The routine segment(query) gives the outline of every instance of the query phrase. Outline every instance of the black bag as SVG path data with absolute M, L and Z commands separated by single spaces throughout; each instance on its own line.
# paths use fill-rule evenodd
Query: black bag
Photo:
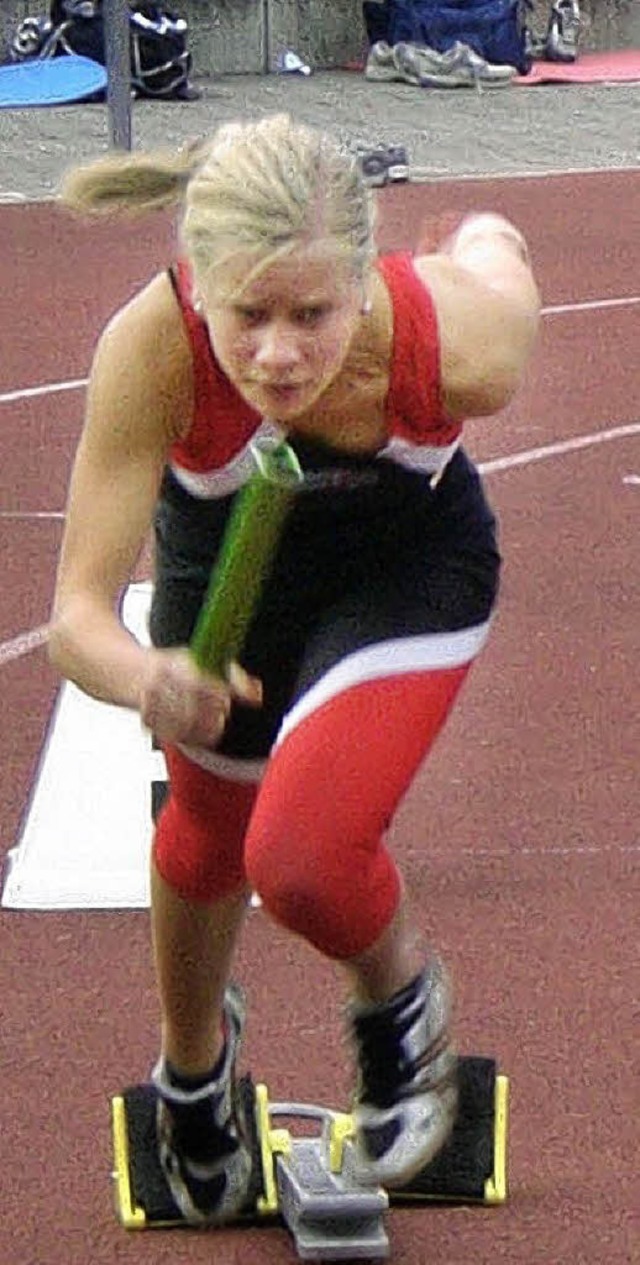
M 130 0 L 129 21 L 132 87 L 138 96 L 190 99 L 195 94 L 189 83 L 191 57 L 187 47 L 187 23 L 164 6 L 142 0 Z M 12 45 L 13 60 L 23 60 L 27 57 L 55 57 L 71 54 L 86 57 L 105 66 L 106 60 L 103 17 L 101 0 L 51 0 L 48 19 L 25 19 L 16 32 Z M 39 47 L 35 47 L 37 28 L 42 33 Z

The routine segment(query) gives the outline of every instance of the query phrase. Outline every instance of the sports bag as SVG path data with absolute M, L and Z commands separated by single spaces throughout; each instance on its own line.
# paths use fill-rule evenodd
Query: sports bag
M 364 2 L 365 25 L 376 22 L 376 39 L 385 39 L 391 46 L 401 42 L 429 47 L 443 53 L 458 41 L 467 45 L 488 62 L 515 66 L 521 74 L 527 74 L 531 66 L 529 18 L 533 0 L 388 0 L 382 5 Z
M 161 98 L 189 97 L 194 93 L 189 84 L 191 57 L 187 48 L 187 23 L 163 6 L 143 0 L 129 0 L 129 21 L 132 85 L 137 95 Z M 69 54 L 87 57 L 103 65 L 106 61 L 103 14 L 101 0 L 51 0 L 48 17 L 44 19 L 26 18 L 16 32 L 11 51 L 14 60 L 23 60 L 29 57 L 57 57 Z

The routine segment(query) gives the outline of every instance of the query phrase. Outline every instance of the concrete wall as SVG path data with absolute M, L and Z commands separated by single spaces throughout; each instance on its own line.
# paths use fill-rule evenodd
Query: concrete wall
M 278 54 L 286 48 L 292 49 L 317 69 L 328 69 L 358 58 L 362 53 L 365 36 L 361 0 L 214 0 L 167 0 L 168 6 L 188 20 L 190 33 L 189 42 L 196 75 L 265 73 L 276 67 Z M 5 50 L 13 32 L 23 17 L 46 14 L 49 0 L 0 0 L 0 47 Z
M 291 48 L 316 69 L 328 69 L 358 58 L 362 52 L 365 38 L 361 0 L 167 0 L 168 4 L 188 20 L 190 29 L 190 44 L 196 75 L 267 73 L 276 67 L 278 53 L 285 48 Z M 640 47 L 640 0 L 581 0 L 581 9 L 585 23 L 582 47 L 587 48 Z M 49 0 L 0 0 L 0 49 L 5 50 L 14 29 L 24 16 L 46 14 Z M 544 29 L 551 0 L 535 0 L 535 26 Z

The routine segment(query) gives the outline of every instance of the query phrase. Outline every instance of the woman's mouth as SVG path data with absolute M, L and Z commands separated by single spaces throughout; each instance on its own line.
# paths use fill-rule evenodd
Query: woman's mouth
M 259 383 L 259 389 L 276 399 L 282 402 L 288 402 L 296 399 L 304 392 L 305 388 L 304 384 L 287 382 L 285 383 Z

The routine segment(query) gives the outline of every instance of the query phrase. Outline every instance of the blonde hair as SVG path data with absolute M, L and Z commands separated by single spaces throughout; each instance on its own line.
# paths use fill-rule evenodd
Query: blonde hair
M 61 189 L 61 201 L 81 211 L 104 212 L 119 208 L 140 211 L 182 203 L 181 238 L 198 282 L 238 249 L 254 250 L 261 261 L 285 254 L 301 244 L 322 239 L 331 240 L 359 280 L 364 277 L 375 251 L 373 238 L 374 218 L 372 198 L 361 177 L 356 161 L 327 136 L 280 113 L 257 121 L 230 123 L 219 128 L 210 141 L 192 144 L 174 152 L 111 155 L 67 174 Z

